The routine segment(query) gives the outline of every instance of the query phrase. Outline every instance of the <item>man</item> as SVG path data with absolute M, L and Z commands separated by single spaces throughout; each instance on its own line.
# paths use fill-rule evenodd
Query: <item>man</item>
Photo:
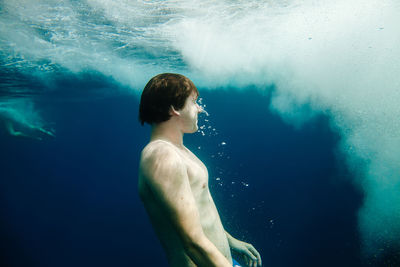
M 206 166 L 188 149 L 183 144 L 183 134 L 188 133 L 193 133 L 197 131 L 198 115 L 202 110 L 196 101 L 199 94 L 194 84 L 187 77 L 178 74 L 164 73 L 153 77 L 147 84 L 142 93 L 139 111 L 139 119 L 142 125 L 146 123 L 151 125 L 151 136 L 149 144 L 142 151 L 139 170 L 139 194 L 151 221 L 155 231 L 166 253 L 170 267 L 187 267 L 191 266 L 210 267 L 231 267 L 233 262 L 230 249 L 237 251 L 242 256 L 248 266 L 254 267 L 261 266 L 261 259 L 259 254 L 252 245 L 238 240 L 225 231 L 208 187 L 208 174 Z
M 40 126 L 40 119 L 37 114 L 32 109 L 32 103 L 25 99 L 21 100 L 11 100 L 4 102 L 0 102 L 0 126 L 3 126 L 7 133 L 12 136 L 19 137 L 30 138 L 38 140 L 42 140 L 46 136 L 55 137 L 54 130 L 47 130 Z

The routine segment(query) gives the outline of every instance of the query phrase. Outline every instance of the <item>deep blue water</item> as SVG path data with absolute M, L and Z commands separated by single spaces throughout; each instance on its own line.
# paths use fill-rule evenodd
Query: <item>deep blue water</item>
M 106 77 L 91 75 L 78 78 L 73 76 L 58 79 L 53 85 L 55 89 L 53 93 L 35 97 L 45 118 L 53 122 L 56 129 L 56 138 L 39 141 L 10 137 L 2 130 L 0 137 L 0 162 L 1 166 L 0 193 L 0 245 L 1 249 L 0 266 L 60 267 L 67 266 L 167 266 L 166 258 L 137 195 L 137 170 L 140 152 L 149 138 L 149 126 L 141 127 L 138 121 L 138 94 L 129 94 Z M 328 118 L 321 116 L 309 122 L 300 129 L 296 129 L 282 121 L 279 116 L 268 110 L 270 95 L 251 88 L 244 90 L 198 88 L 210 117 L 201 117 L 200 126 L 206 118 L 219 135 L 211 135 L 208 129 L 205 137 L 199 133 L 185 136 L 185 144 L 209 167 L 210 189 L 226 229 L 234 236 L 253 244 L 262 255 L 264 266 L 288 267 L 296 266 L 388 266 L 383 262 L 390 260 L 389 256 L 381 262 L 362 261 L 356 217 L 363 195 L 352 185 L 352 178 L 339 154 L 335 153 L 340 137 L 330 130 Z M 104 91 L 117 93 L 104 96 Z
M 137 194 L 137 169 L 140 151 L 147 144 L 150 128 L 138 125 L 137 114 L 140 91 L 150 78 L 160 72 L 175 72 L 187 75 L 198 86 L 210 116 L 203 115 L 199 122 L 201 132 L 185 137 L 185 143 L 208 166 L 211 190 L 225 227 L 232 235 L 251 243 L 261 252 L 265 266 L 287 267 L 306 266 L 400 266 L 400 184 L 399 93 L 400 47 L 398 33 L 400 2 L 395 0 L 369 1 L 367 5 L 354 0 L 346 1 L 159 1 L 92 0 L 88 1 L 8 1 L 0 1 L 0 266 L 166 266 L 166 259 Z M 19 130 L 43 140 L 13 137 L 10 122 Z M 293 118 L 306 119 L 319 113 L 297 130 L 293 125 L 300 124 Z M 50 131 L 55 130 L 55 139 L 44 135 L 41 126 Z

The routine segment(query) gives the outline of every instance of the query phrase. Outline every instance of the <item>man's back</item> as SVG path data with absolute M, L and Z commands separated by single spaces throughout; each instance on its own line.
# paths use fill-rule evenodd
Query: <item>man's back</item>
M 209 191 L 208 182 L 208 174 L 206 166 L 191 152 L 185 147 L 179 148 L 170 142 L 158 139 L 149 143 L 143 150 L 142 153 L 139 171 L 139 193 L 156 233 L 166 252 L 170 265 L 174 267 L 196 266 L 186 253 L 185 248 L 185 233 L 182 232 L 181 225 L 176 225 L 186 222 L 181 222 L 176 207 L 181 208 L 181 211 L 192 211 L 198 219 L 204 234 L 231 263 L 231 256 L 228 241 L 217 210 Z M 189 226 L 186 232 L 191 231 Z

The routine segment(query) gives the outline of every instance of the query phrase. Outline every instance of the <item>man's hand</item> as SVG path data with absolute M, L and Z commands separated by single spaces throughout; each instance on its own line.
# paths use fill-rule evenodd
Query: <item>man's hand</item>
M 256 249 L 250 244 L 236 239 L 229 235 L 228 239 L 231 249 L 237 252 L 244 260 L 247 266 L 252 267 L 261 267 L 262 263 L 260 255 Z

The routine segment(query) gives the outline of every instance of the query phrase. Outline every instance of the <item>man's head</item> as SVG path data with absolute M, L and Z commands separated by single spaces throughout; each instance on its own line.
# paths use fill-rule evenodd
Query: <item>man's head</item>
M 139 110 L 139 120 L 142 124 L 147 123 L 151 125 L 163 122 L 169 120 L 172 115 L 171 111 L 178 111 L 183 109 L 189 100 L 188 98 L 195 96 L 196 99 L 199 94 L 198 91 L 193 82 L 183 75 L 170 73 L 164 73 L 155 76 L 149 81 L 142 92 Z

